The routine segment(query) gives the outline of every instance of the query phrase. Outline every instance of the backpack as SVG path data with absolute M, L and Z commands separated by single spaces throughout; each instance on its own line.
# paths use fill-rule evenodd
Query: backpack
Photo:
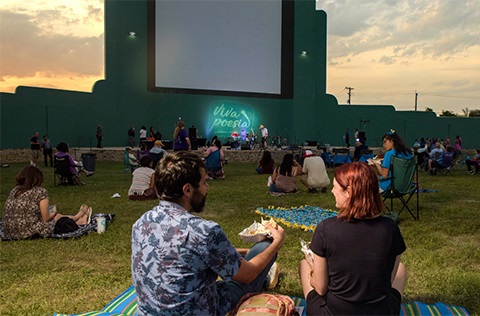
M 259 316 L 270 316 L 274 315 L 281 316 L 299 316 L 295 308 L 295 304 L 289 296 L 276 294 L 269 294 L 265 293 L 255 294 L 250 293 L 243 296 L 237 304 L 231 315 L 252 316 L 254 315 Z

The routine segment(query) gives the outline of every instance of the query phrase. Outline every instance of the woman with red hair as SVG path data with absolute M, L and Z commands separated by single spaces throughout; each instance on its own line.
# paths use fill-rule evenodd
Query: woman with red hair
M 334 194 L 339 214 L 335 217 L 327 218 L 317 225 L 310 247 L 313 253 L 313 260 L 308 256 L 300 262 L 300 277 L 307 304 L 307 315 L 398 315 L 406 281 L 406 269 L 399 259 L 406 248 L 403 238 L 397 225 L 391 218 L 380 216 L 384 206 L 379 193 L 379 184 L 376 174 L 367 164 L 356 162 L 343 165 L 335 169 L 332 193 Z

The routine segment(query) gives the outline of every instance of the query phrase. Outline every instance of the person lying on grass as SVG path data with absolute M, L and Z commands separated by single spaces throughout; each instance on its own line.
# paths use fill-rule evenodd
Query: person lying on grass
M 23 239 L 41 237 L 47 237 L 56 232 L 60 233 L 67 232 L 74 230 L 75 226 L 88 224 L 91 219 L 92 209 L 85 204 L 81 206 L 79 212 L 75 215 L 63 215 L 58 213 L 55 205 L 49 206 L 49 202 L 47 190 L 41 186 L 43 182 L 43 174 L 40 169 L 34 166 L 26 166 L 16 177 L 16 186 L 11 190 L 4 207 L 3 228 L 4 238 L 11 239 Z M 65 219 L 65 217 L 70 219 L 74 222 Z M 68 228 L 63 226 L 68 224 Z
M 250 250 L 234 248 L 222 228 L 216 223 L 194 215 L 203 211 L 209 186 L 204 161 L 195 153 L 183 151 L 166 154 L 158 164 L 155 171 L 155 182 L 160 201 L 159 205 L 142 215 L 132 228 L 132 277 L 138 300 L 138 315 L 224 315 L 233 308 L 244 294 L 260 292 L 279 250 L 283 246 L 285 233 L 282 227 L 266 224 L 273 238 L 256 243 Z

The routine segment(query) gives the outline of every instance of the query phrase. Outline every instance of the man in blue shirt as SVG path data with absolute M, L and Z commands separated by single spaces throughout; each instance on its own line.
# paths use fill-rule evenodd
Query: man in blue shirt
M 237 249 L 231 244 L 222 228 L 216 222 L 205 220 L 193 214 L 203 212 L 208 188 L 205 166 L 198 154 L 185 151 L 180 151 L 165 155 L 155 170 L 155 185 L 161 200 L 158 206 L 147 212 L 132 226 L 132 270 L 133 282 L 137 294 L 139 315 L 224 315 L 233 308 L 240 298 L 247 293 L 260 292 L 269 270 L 275 260 L 278 250 L 282 247 L 284 239 L 284 230 L 280 227 L 267 226 L 271 232 L 273 238 L 256 244 L 250 249 Z M 222 280 L 217 282 L 219 276 Z

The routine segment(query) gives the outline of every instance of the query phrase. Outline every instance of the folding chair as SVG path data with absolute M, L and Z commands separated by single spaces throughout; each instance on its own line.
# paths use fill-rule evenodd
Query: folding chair
M 335 149 L 335 154 L 333 157 L 333 164 L 334 166 L 338 166 L 344 164 L 352 162 L 351 158 L 349 154 L 350 153 L 348 148 L 337 148 L 339 149 Z
M 54 186 L 56 186 L 57 178 L 59 181 L 59 185 L 63 184 L 64 185 L 73 185 L 76 183 L 75 179 L 76 175 L 71 172 L 70 169 L 70 162 L 68 158 L 69 157 L 62 157 L 54 156 Z
M 453 169 L 455 165 L 454 154 L 453 152 L 443 152 L 442 157 L 442 163 L 437 166 L 438 169 L 440 174 L 444 175 L 453 174 Z
M 419 220 L 419 205 L 417 157 L 415 155 L 410 159 L 405 159 L 392 156 L 391 159 L 390 168 L 391 176 L 385 179 L 390 179 L 391 183 L 388 189 L 381 193 L 383 200 L 388 211 L 393 213 L 393 199 L 399 199 L 402 203 L 402 207 L 397 214 L 399 215 L 405 208 L 415 220 Z M 409 202 L 414 195 L 416 195 L 416 215 L 408 205 Z M 386 199 L 390 199 L 390 207 L 385 203 Z
M 368 159 L 374 159 L 373 150 L 369 149 L 364 149 L 362 150 L 361 151 L 361 157 L 359 158 L 359 162 L 368 162 Z

